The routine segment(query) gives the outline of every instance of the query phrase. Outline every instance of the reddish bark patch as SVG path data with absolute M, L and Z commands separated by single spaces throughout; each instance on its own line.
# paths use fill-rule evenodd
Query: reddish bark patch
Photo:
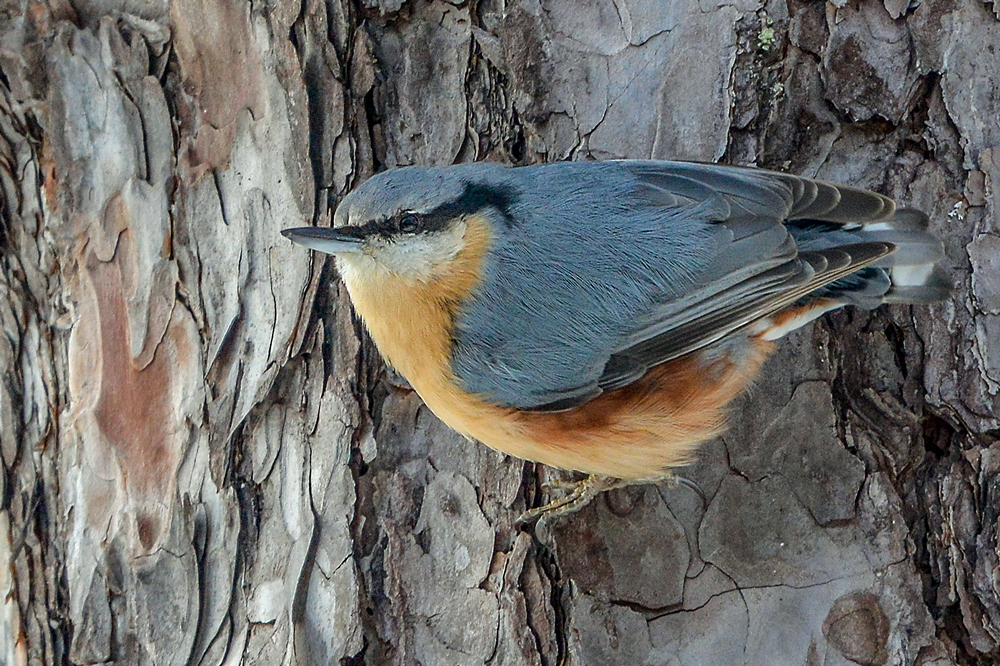
M 87 268 L 92 278 L 100 320 L 101 384 L 95 417 L 102 432 L 117 454 L 129 489 L 143 495 L 163 498 L 167 493 L 174 473 L 175 459 L 169 443 L 174 418 L 171 406 L 171 374 L 168 360 L 162 349 L 158 350 L 153 359 L 145 368 L 139 369 L 131 357 L 127 326 L 127 313 L 120 269 L 116 264 L 100 262 L 93 253 L 88 253 Z
M 263 66 L 254 47 L 255 42 L 249 19 L 249 5 L 229 0 L 208 3 L 197 0 L 173 0 L 170 11 L 174 32 L 173 37 L 182 75 L 183 91 L 189 96 L 188 103 L 177 108 L 182 121 L 182 132 L 189 137 L 187 166 L 193 171 L 194 177 L 208 169 L 227 166 L 235 136 L 237 116 L 245 110 L 258 119 L 263 113 L 263 85 L 261 78 Z

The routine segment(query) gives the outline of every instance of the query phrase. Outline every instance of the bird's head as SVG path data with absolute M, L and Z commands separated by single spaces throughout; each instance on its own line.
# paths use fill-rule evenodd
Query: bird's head
M 511 188 L 500 183 L 508 169 L 499 165 L 474 164 L 445 168 L 408 167 L 386 171 L 373 177 L 343 199 L 336 211 L 332 228 L 306 227 L 282 230 L 282 234 L 291 240 L 312 249 L 336 256 L 341 270 L 366 272 L 380 270 L 404 277 L 424 281 L 440 277 L 469 244 L 469 224 L 483 224 L 505 216 L 513 197 Z

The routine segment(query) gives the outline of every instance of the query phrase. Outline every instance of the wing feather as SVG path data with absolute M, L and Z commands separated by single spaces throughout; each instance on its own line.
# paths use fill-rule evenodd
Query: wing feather
M 723 292 L 712 294 L 682 311 L 672 312 L 658 322 L 654 330 L 664 331 L 615 350 L 597 385 L 605 391 L 625 385 L 617 368 L 625 365 L 621 358 L 628 358 L 629 375 L 641 377 L 648 368 L 684 355 L 710 344 L 762 318 L 788 307 L 807 294 L 877 261 L 893 251 L 893 246 L 885 243 L 863 243 L 850 246 L 802 254 L 794 261 L 731 287 Z
M 702 348 L 792 304 L 804 296 L 887 256 L 895 245 L 880 240 L 800 251 L 787 223 L 798 219 L 830 224 L 831 228 L 858 228 L 892 215 L 894 202 L 879 194 L 764 170 L 680 162 L 622 161 L 588 164 L 566 163 L 513 171 L 524 175 L 521 187 L 532 191 L 510 215 L 521 222 L 497 245 L 478 300 L 458 322 L 453 366 L 468 388 L 496 402 L 521 409 L 565 410 L 638 380 L 651 367 Z

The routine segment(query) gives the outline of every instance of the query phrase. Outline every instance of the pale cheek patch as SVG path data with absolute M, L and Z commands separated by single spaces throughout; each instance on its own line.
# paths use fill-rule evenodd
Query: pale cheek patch
M 392 241 L 376 240 L 371 247 L 371 256 L 386 268 L 394 273 L 416 279 L 428 280 L 439 276 L 439 271 L 456 258 L 465 246 L 465 223 L 459 223 L 444 231 L 405 237 Z

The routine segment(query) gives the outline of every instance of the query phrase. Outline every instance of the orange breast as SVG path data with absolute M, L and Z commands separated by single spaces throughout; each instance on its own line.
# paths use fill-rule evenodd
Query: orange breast
M 399 276 L 378 268 L 367 258 L 348 258 L 338 263 L 353 303 L 384 358 L 405 376 L 430 409 L 453 429 L 504 453 L 565 469 L 632 479 L 656 478 L 672 467 L 689 462 L 696 445 L 722 431 L 725 405 L 745 388 L 770 350 L 771 344 L 751 337 L 751 351 L 738 359 L 695 353 L 654 368 L 634 384 L 603 395 L 576 409 L 554 413 L 523 412 L 494 405 L 462 390 L 450 368 L 451 336 L 455 311 L 476 287 L 483 256 L 489 247 L 490 227 L 484 219 L 467 220 L 467 246 L 442 273 L 441 279 L 422 281 Z

